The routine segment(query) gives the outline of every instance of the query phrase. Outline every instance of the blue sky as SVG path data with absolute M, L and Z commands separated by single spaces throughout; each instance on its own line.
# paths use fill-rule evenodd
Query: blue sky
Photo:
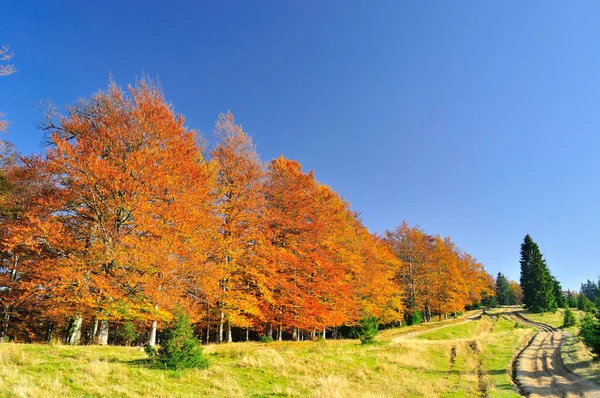
M 253 138 L 264 160 L 284 154 L 300 162 L 349 201 L 371 231 L 382 232 L 404 220 L 429 232 L 450 235 L 457 244 L 481 260 L 493 275 L 499 271 L 518 281 L 520 243 L 527 232 L 538 242 L 551 268 L 566 288 L 578 288 L 581 282 L 600 274 L 598 258 L 600 214 L 600 47 L 599 3 L 590 1 L 566 2 L 553 1 L 507 2 L 443 1 L 232 1 L 216 2 L 100 1 L 3 1 L 0 17 L 0 44 L 10 44 L 18 73 L 0 80 L 0 109 L 12 123 L 8 136 L 23 153 L 42 152 L 41 133 L 34 127 L 43 115 L 35 109 L 40 100 L 64 106 L 107 86 L 110 75 L 123 86 L 143 74 L 159 78 L 167 98 L 187 120 L 187 125 L 210 137 L 217 114 L 230 109 Z

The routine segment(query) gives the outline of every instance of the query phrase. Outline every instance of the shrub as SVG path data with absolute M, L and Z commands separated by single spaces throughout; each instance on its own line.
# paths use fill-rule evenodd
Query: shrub
M 378 318 L 370 316 L 372 317 L 367 317 L 360 320 L 360 333 L 359 337 L 362 345 L 370 344 L 374 343 L 374 337 L 378 334 L 379 322 Z
M 581 337 L 582 341 L 591 351 L 596 361 L 600 360 L 600 312 L 596 314 L 596 319 L 588 312 L 582 319 L 580 323 L 580 327 L 579 336 Z
M 410 325 L 417 325 L 421 323 L 422 321 L 422 316 L 421 312 L 417 311 L 416 311 L 411 315 L 410 320 Z
M 188 317 L 182 310 L 177 310 L 174 321 L 170 327 L 165 331 L 163 340 L 157 354 L 156 359 L 158 365 L 163 368 L 172 369 L 200 368 L 204 369 L 208 367 L 208 361 L 204 356 L 199 341 L 194 335 L 193 330 Z
M 565 309 L 563 317 L 563 327 L 568 328 L 566 327 L 574 326 L 576 323 L 576 318 L 573 312 L 574 311 L 571 311 L 569 307 L 565 307 Z
M 260 342 L 263 343 L 272 343 L 274 341 L 272 337 L 267 335 L 264 335 L 260 337 Z
M 593 303 L 586 297 L 582 294 L 579 295 L 578 305 L 578 309 L 587 312 L 593 312 L 595 308 L 594 307 Z
M 155 360 L 158 356 L 158 352 L 157 348 L 148 344 L 147 343 L 144 347 L 144 352 L 151 358 L 149 359 Z
M 134 325 L 131 321 L 127 321 L 118 329 L 117 334 L 118 338 L 124 342 L 128 347 L 131 343 L 137 339 L 138 335 Z

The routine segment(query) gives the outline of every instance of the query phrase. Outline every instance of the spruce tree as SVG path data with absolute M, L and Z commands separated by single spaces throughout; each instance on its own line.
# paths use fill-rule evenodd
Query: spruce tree
M 567 306 L 567 301 L 564 294 L 563 293 L 561 285 L 559 281 L 554 277 L 552 277 L 553 283 L 553 291 L 555 299 L 556 307 L 563 308 Z
M 552 276 L 540 251 L 538 246 L 528 234 L 521 246 L 521 276 L 520 281 L 523 292 L 523 302 L 526 308 L 533 312 L 554 311 L 557 307 L 554 291 L 554 284 Z
M 509 285 L 508 281 L 504 275 L 499 272 L 496 281 L 496 288 L 495 286 L 496 294 L 496 300 L 499 305 L 509 305 L 511 302 L 512 292 Z
M 573 308 L 577 308 L 577 297 L 574 293 L 569 290 L 567 292 L 567 298 L 566 296 L 568 307 Z

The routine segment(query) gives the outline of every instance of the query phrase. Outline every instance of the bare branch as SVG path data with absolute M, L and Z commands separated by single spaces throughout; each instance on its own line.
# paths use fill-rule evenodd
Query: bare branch
M 0 48 L 0 61 L 8 61 L 14 57 L 14 53 L 9 52 L 9 47 L 7 46 L 3 46 L 1 47 Z M 0 76 L 6 76 L 14 73 L 17 71 L 14 65 L 10 64 L 8 65 L 0 65 Z

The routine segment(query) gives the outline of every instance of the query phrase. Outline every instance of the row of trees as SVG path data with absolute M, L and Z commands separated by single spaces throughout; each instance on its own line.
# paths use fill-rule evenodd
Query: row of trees
M 403 289 L 403 296 L 405 319 L 408 324 L 418 323 L 422 319 L 429 321 L 434 314 L 439 317 L 464 310 L 467 305 L 478 303 L 491 292 L 491 276 L 484 271 L 483 265 L 471 256 L 458 248 L 448 237 L 444 238 L 427 234 L 419 228 L 412 228 L 404 223 L 396 229 L 385 233 L 383 240 L 391 249 L 396 258 L 400 261 L 402 265 L 397 274 L 397 281 Z
M 584 284 L 583 282 L 581 286 L 580 295 L 583 297 L 597 308 L 600 309 L 600 276 L 597 283 L 588 279 Z
M 458 249 L 449 238 L 433 237 L 405 224 L 381 238 L 370 234 L 354 211 L 330 188 L 318 182 L 312 172 L 305 173 L 298 162 L 280 157 L 265 165 L 258 156 L 250 137 L 236 124 L 231 113 L 220 116 L 215 127 L 216 145 L 210 152 L 200 146 L 196 134 L 185 127 L 183 117 L 175 114 L 159 90 L 144 81 L 124 92 L 112 83 L 108 90 L 67 108 L 65 114 L 49 114 L 43 128 L 46 132 L 47 150 L 45 156 L 19 157 L 9 150 L 2 157 L 0 204 L 0 303 L 2 307 L 2 334 L 27 342 L 61 336 L 73 345 L 83 340 L 107 343 L 110 323 L 148 330 L 149 343 L 154 345 L 157 330 L 179 305 L 188 314 L 205 340 L 223 342 L 263 335 L 280 339 L 336 334 L 339 326 L 355 324 L 360 318 L 375 317 L 386 323 L 400 322 L 420 311 L 429 318 L 463 310 L 465 305 L 477 302 L 489 287 L 489 276 L 474 258 Z

